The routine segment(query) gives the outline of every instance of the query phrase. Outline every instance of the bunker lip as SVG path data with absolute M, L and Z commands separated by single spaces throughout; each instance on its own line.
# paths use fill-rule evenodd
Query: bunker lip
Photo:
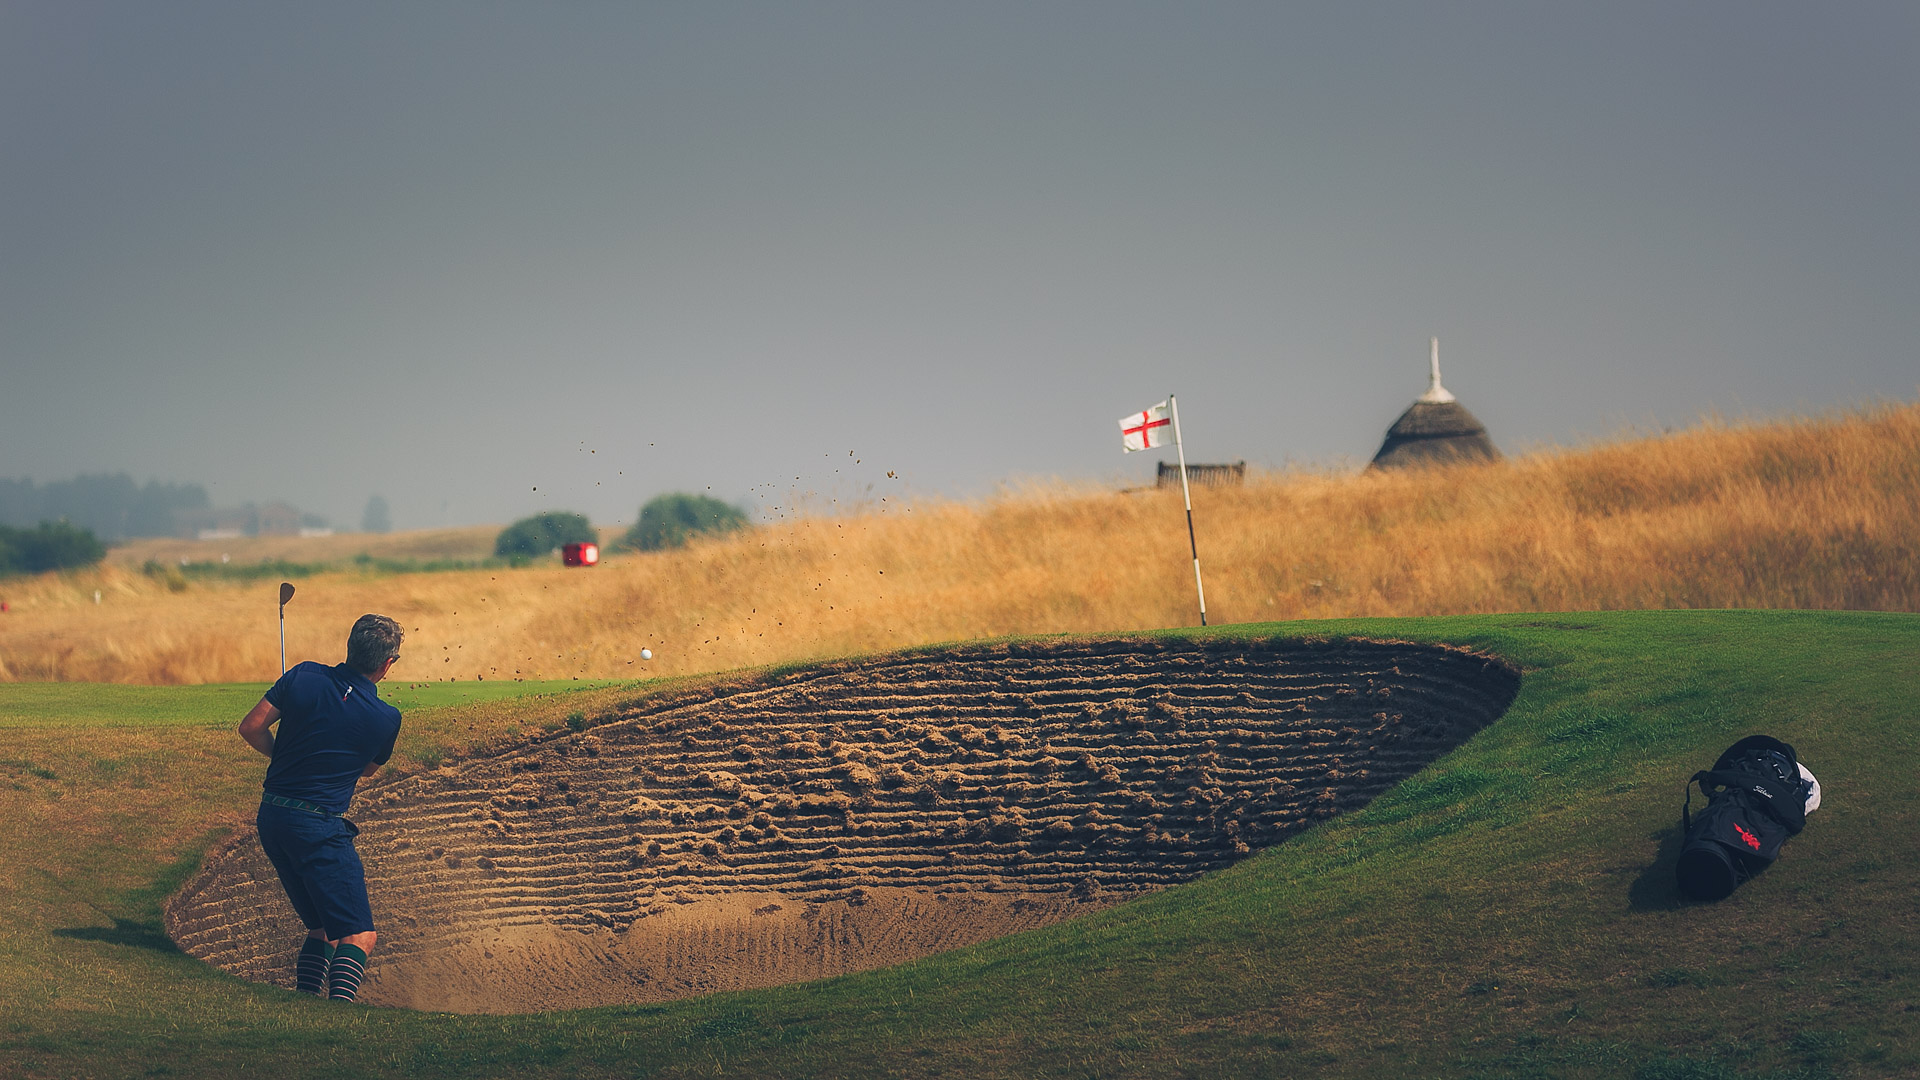
M 1498 718 L 1518 692 L 1519 672 L 1501 659 L 1464 649 L 1398 641 L 1198 638 L 1026 641 L 918 651 L 752 675 L 640 697 L 589 727 L 367 789 L 354 812 L 382 940 L 362 996 L 372 1004 L 467 1012 L 511 1012 L 671 999 L 707 992 L 765 986 L 878 967 L 1051 923 L 1199 876 L 1373 798 Z M 231 838 L 166 906 L 166 930 L 185 952 L 244 978 L 288 985 L 301 929 L 250 832 Z

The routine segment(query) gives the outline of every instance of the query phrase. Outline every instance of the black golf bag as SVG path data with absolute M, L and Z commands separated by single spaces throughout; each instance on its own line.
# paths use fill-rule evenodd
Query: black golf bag
M 1703 901 L 1719 900 L 1776 860 L 1784 840 L 1802 831 L 1810 782 L 1803 777 L 1793 747 L 1766 735 L 1744 737 L 1720 756 L 1712 770 L 1696 772 L 1689 781 L 1683 812 L 1684 843 L 1676 868 L 1677 884 L 1684 896 Z M 1696 782 L 1708 801 L 1700 814 L 1691 814 L 1691 794 Z

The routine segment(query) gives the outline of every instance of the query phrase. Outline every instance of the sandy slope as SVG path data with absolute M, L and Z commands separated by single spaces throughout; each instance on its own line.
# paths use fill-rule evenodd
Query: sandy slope
M 1499 716 L 1518 690 L 1518 673 L 1497 660 L 1460 650 L 1393 642 L 1114 641 L 985 646 L 846 663 L 646 699 L 589 729 L 364 791 L 355 813 L 383 940 L 365 995 L 372 1003 L 497 1013 L 667 999 L 715 990 L 762 986 L 881 966 L 1052 922 L 1202 874 L 1382 792 Z M 187 952 L 249 979 L 289 983 L 299 928 L 251 834 L 225 846 L 167 907 L 167 930 Z

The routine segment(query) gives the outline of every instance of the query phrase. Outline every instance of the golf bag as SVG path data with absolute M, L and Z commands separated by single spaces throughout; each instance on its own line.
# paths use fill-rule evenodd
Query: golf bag
M 1802 830 L 1813 781 L 1800 767 L 1792 747 L 1768 736 L 1756 735 L 1741 739 L 1720 756 L 1712 770 L 1698 771 L 1689 779 L 1683 813 L 1684 844 L 1676 867 L 1677 885 L 1684 895 L 1700 901 L 1718 901 L 1777 859 L 1783 841 Z M 1699 815 L 1691 814 L 1692 789 L 1696 782 L 1708 802 Z

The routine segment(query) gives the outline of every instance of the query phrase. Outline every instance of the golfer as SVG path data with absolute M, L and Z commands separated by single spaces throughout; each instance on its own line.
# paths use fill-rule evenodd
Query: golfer
M 299 953 L 295 987 L 303 993 L 354 1002 L 376 939 L 361 862 L 352 840 L 359 830 L 344 817 L 359 779 L 373 773 L 390 758 L 401 723 L 400 711 L 378 698 L 376 686 L 397 660 L 404 633 L 392 618 L 370 613 L 357 620 L 349 633 L 346 662 L 333 667 L 305 661 L 288 670 L 238 725 L 242 739 L 270 758 L 257 823 L 262 848 L 278 873 L 289 900 L 310 932 Z M 280 723 L 278 738 L 268 729 Z

